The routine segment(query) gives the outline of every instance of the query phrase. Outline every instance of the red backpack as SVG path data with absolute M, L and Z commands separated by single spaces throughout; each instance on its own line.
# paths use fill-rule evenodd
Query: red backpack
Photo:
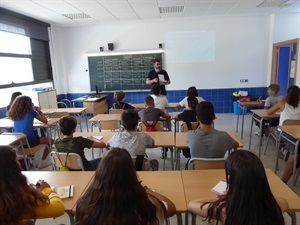
M 156 131 L 155 127 L 157 123 L 157 121 L 155 121 L 148 123 L 147 121 L 143 121 L 143 123 L 146 127 L 146 131 L 150 132 L 155 131 Z

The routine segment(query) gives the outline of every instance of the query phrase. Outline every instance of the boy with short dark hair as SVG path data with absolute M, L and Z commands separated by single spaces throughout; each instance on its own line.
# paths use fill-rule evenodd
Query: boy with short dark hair
M 235 149 L 238 147 L 238 143 L 234 140 L 230 136 L 227 132 L 221 131 L 216 130 L 212 125 L 214 119 L 216 118 L 214 112 L 214 108 L 211 102 L 203 101 L 198 104 L 196 108 L 197 115 L 197 119 L 200 124 L 197 130 L 189 130 L 187 133 L 187 142 L 189 147 L 191 151 L 191 157 L 206 158 L 223 158 L 227 150 Z
M 117 147 L 126 149 L 132 157 L 140 155 L 145 155 L 146 148 L 154 147 L 154 140 L 147 134 L 143 132 L 137 132 L 137 128 L 139 120 L 138 113 L 132 109 L 128 109 L 123 112 L 121 118 L 121 122 L 125 130 L 126 131 L 116 133 L 112 137 L 108 142 L 108 146 L 113 148 Z M 158 160 L 149 160 L 152 170 L 158 170 Z
M 81 157 L 83 164 L 85 170 L 90 171 L 95 171 L 101 159 L 99 158 L 98 158 L 88 161 L 86 157 L 85 156 L 84 149 L 86 148 L 90 148 L 94 147 L 99 148 L 106 148 L 106 144 L 102 141 L 99 140 L 92 137 L 85 138 L 80 136 L 81 137 L 73 137 L 74 132 L 76 131 L 77 121 L 74 117 L 70 116 L 64 116 L 66 117 L 62 117 L 59 121 L 59 124 L 60 130 L 63 135 L 62 139 L 60 140 L 56 140 L 55 142 L 55 146 L 58 152 L 73 153 L 77 153 Z
M 164 113 L 166 109 L 166 108 L 168 105 L 168 101 L 166 97 L 166 96 L 160 94 L 161 92 L 160 86 L 157 84 L 156 84 L 152 86 L 151 91 L 152 92 L 151 96 L 154 100 L 155 106 L 155 108 L 161 109 Z
M 168 120 L 172 119 L 171 118 L 171 116 L 169 114 L 165 113 L 161 110 L 157 108 L 155 108 L 154 101 L 154 100 L 151 96 L 147 96 L 144 100 L 146 108 L 141 110 L 140 110 L 138 114 L 142 121 L 158 121 L 162 120 L 159 118 L 162 117 Z
M 268 91 L 268 95 L 269 95 L 266 99 L 264 106 L 265 109 L 271 108 L 273 106 L 277 104 L 280 97 L 279 95 L 278 97 L 278 93 L 280 90 L 280 86 L 277 84 L 271 84 L 270 86 L 269 84 Z

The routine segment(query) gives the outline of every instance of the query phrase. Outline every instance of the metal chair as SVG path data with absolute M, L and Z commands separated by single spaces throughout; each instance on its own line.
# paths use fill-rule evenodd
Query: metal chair
M 53 151 L 50 153 L 52 165 L 54 170 L 59 171 L 61 167 L 66 167 L 71 171 L 84 171 L 84 168 L 82 160 L 80 156 L 81 155 L 75 154 L 77 153 L 73 153 L 57 152 Z
M 165 130 L 163 128 L 163 122 L 161 121 L 157 121 L 154 128 L 156 132 L 157 131 L 161 131 Z M 140 124 L 141 131 L 145 132 L 147 129 L 146 125 L 142 122 Z M 149 124 L 153 124 L 155 122 L 153 121 L 145 121 Z
M 120 131 L 120 120 L 99 120 L 98 123 L 99 128 L 99 132 L 106 131 L 104 130 L 109 131 Z
M 225 158 L 191 158 L 189 161 L 188 165 L 188 169 L 191 170 L 198 170 L 215 169 L 224 169 L 225 167 Z
M 122 109 L 109 109 L 109 113 L 112 114 L 122 114 L 124 110 Z
M 276 136 L 276 131 L 275 129 L 270 131 L 268 136 L 267 139 L 266 145 L 265 148 L 264 155 L 266 155 L 267 150 L 270 139 L 271 138 L 275 139 L 276 149 L 280 150 L 279 145 L 280 139 L 279 141 L 277 134 Z M 288 119 L 283 122 L 283 125 L 300 125 L 300 120 L 296 120 Z
M 181 132 L 187 132 L 189 130 L 187 125 L 185 122 L 181 124 Z M 196 130 L 198 128 L 199 124 L 198 122 L 191 122 L 192 130 Z

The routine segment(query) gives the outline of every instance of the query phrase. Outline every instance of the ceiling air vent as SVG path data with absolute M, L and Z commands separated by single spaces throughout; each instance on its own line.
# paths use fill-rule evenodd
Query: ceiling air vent
M 165 7 L 159 7 L 159 9 L 161 14 L 166 13 L 182 13 L 184 9 L 184 6 L 169 6 Z
M 75 20 L 87 19 L 91 18 L 90 16 L 84 13 L 72 13 L 70 14 L 61 14 L 64 16 L 70 19 Z
M 290 0 L 266 0 L 264 1 L 260 4 L 257 6 L 256 6 L 257 8 L 262 7 L 280 7 L 284 6 L 285 3 L 289 1 Z

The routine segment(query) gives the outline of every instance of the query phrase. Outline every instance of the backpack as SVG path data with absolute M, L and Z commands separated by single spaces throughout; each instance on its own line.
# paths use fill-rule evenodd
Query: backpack
M 150 123 L 146 122 L 148 121 L 143 121 L 143 123 L 146 127 L 146 131 L 150 132 L 155 131 L 156 131 L 156 128 L 155 127 L 157 123 L 157 121 L 154 121 Z

